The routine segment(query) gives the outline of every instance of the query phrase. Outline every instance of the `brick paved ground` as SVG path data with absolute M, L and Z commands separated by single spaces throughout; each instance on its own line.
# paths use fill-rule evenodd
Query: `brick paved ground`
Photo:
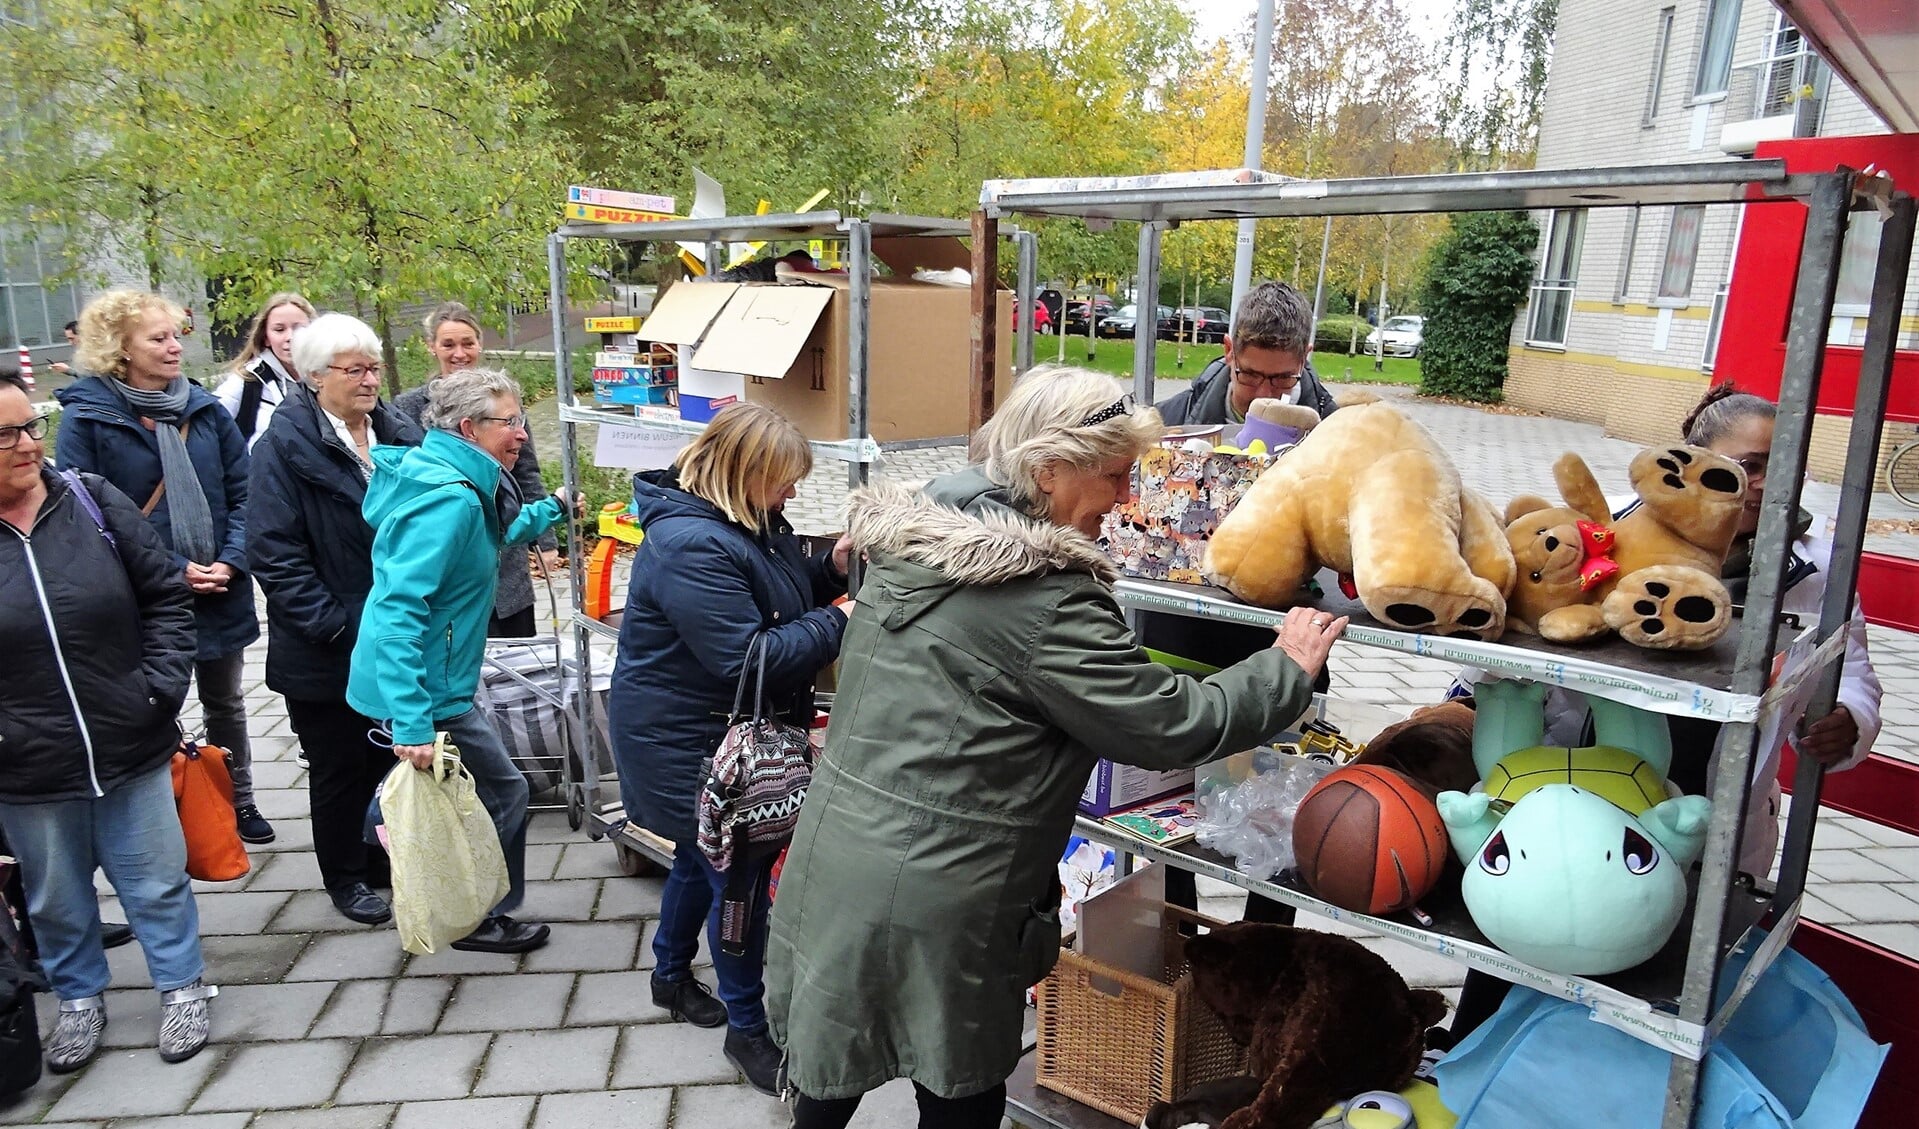
M 464 954 L 406 957 L 389 929 L 357 927 L 335 914 L 317 886 L 304 784 L 281 701 L 262 688 L 264 646 L 250 652 L 247 677 L 261 806 L 279 830 L 279 842 L 257 851 L 255 872 L 237 883 L 197 884 L 211 978 L 220 984 L 213 1046 L 186 1065 L 164 1066 L 152 1050 L 156 1005 L 137 946 L 114 951 L 108 1053 L 77 1076 L 50 1078 L 0 1111 L 0 1125 L 182 1129 L 559 1129 L 596 1122 L 632 1129 L 753 1129 L 783 1125 L 780 1106 L 746 1088 L 720 1054 L 721 1033 L 672 1024 L 650 1004 L 645 984 L 661 881 L 620 877 L 611 848 L 569 831 L 558 812 L 536 814 L 530 839 L 528 915 L 555 922 L 553 944 L 525 958 Z M 1919 958 L 1919 841 L 1837 815 L 1821 819 L 1807 913 Z M 1500 500 L 1522 490 L 1551 492 L 1546 467 L 1561 450 L 1579 450 L 1609 489 L 1621 489 L 1632 448 L 1582 424 L 1410 402 L 1407 408 L 1447 441 L 1468 482 Z M 1448 665 L 1341 645 L 1334 654 L 1336 692 L 1407 708 L 1437 699 L 1453 675 Z M 1873 651 L 1887 691 L 1883 752 L 1911 759 L 1919 752 L 1919 638 L 1873 629 Z M 791 512 L 803 533 L 839 529 L 844 510 L 844 465 L 828 462 L 805 485 Z M 1456 967 L 1382 938 L 1367 938 L 1417 983 L 1452 988 L 1460 979 Z M 896 454 L 882 472 L 917 482 L 960 464 L 961 451 L 945 449 Z M 870 1100 L 856 1125 L 894 1126 L 912 1123 L 910 1090 L 897 1083 Z M 1213 884 L 1203 888 L 1209 912 L 1235 917 L 1239 900 Z M 1812 508 L 1830 507 L 1834 491 L 1808 491 Z M 549 429 L 541 450 L 560 449 Z

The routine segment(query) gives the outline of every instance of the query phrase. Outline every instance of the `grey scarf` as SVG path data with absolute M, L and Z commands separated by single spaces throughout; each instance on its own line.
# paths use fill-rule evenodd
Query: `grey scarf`
M 174 550 L 192 562 L 203 565 L 213 564 L 218 554 L 209 503 L 181 433 L 190 387 L 184 377 L 176 377 L 161 391 L 147 391 L 135 388 L 115 377 L 107 382 L 136 416 L 154 420 Z

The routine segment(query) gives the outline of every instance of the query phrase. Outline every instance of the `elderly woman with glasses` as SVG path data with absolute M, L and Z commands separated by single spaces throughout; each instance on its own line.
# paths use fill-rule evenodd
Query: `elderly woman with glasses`
M 173 723 L 188 687 L 194 650 L 192 596 L 173 556 L 127 495 L 94 474 L 56 474 L 45 466 L 46 419 L 37 414 L 17 373 L 0 372 L 0 633 L 8 652 L 4 708 L 0 708 L 0 823 L 7 849 L 21 862 L 29 915 L 59 1014 L 46 1044 L 47 1064 L 56 1074 L 77 1070 L 96 1057 L 108 1018 L 104 996 L 111 976 L 101 937 L 92 872 L 103 867 L 137 933 L 153 983 L 161 992 L 159 1051 L 168 1062 L 188 1058 L 206 1045 L 210 1024 L 196 906 L 185 871 L 186 849 L 172 791 L 169 763 L 179 739 Z
M 87 374 L 56 394 L 63 406 L 57 450 L 58 466 L 100 474 L 138 504 L 168 547 L 194 597 L 197 638 L 195 676 L 208 742 L 228 750 L 239 834 L 249 843 L 271 843 L 275 831 L 255 806 L 243 681 L 244 651 L 260 634 L 246 558 L 247 446 L 236 425 L 216 399 L 183 376 L 180 323 L 185 311 L 158 294 L 116 289 L 94 298 L 81 313 L 76 362 Z
M 369 737 L 376 724 L 345 700 L 350 660 L 373 577 L 374 533 L 361 514 L 378 446 L 415 447 L 424 437 L 417 424 L 379 401 L 381 341 L 371 327 L 348 315 L 328 313 L 293 333 L 287 355 L 298 381 L 287 388 L 252 454 L 248 560 L 267 597 L 266 686 L 284 696 L 291 725 L 306 755 L 314 850 L 324 887 L 339 913 L 356 923 L 377 924 L 390 919 L 390 908 L 373 888 L 387 885 L 386 859 L 363 839 L 362 824 L 369 803 L 393 757 Z
M 1082 787 L 1100 757 L 1158 769 L 1193 766 L 1247 748 L 1291 724 L 1309 704 L 1311 683 L 1345 622 L 1304 607 L 1289 613 L 1271 646 L 1202 681 L 1153 662 L 1135 641 L 1110 588 L 1116 570 L 1094 541 L 1102 517 L 1128 492 L 1132 464 L 1163 432 L 1155 410 L 1134 408 L 1111 378 L 1081 369 L 1036 369 L 1023 379 L 977 440 L 984 462 L 930 483 L 920 495 L 882 486 L 854 495 L 849 534 L 871 563 L 842 643 L 836 707 L 773 904 L 767 980 L 769 1014 L 796 1090 L 795 1129 L 846 1126 L 863 1094 L 899 1076 L 915 1082 L 921 1125 L 997 1127 L 1003 1112 L 1004 1082 L 1020 1058 L 1025 991 L 1055 964 L 1060 942 L 1058 862 L 1069 837 Z
M 373 578 L 353 648 L 346 697 L 353 710 L 388 725 L 395 755 L 422 770 L 432 769 L 435 735 L 443 731 L 455 745 L 499 834 L 507 865 L 510 890 L 475 931 L 452 947 L 471 951 L 525 953 L 546 943 L 548 926 L 506 916 L 523 901 L 528 785 L 475 700 L 503 545 L 525 544 L 563 519 L 570 505 L 564 493 L 525 499 L 510 473 L 528 437 L 518 384 L 498 370 L 471 369 L 432 381 L 424 417 L 428 432 L 419 448 L 383 446 L 371 450 L 374 472 L 361 510 L 373 530 Z

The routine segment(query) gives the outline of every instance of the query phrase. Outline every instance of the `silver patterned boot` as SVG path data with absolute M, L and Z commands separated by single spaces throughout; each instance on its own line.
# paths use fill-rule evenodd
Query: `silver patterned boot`
M 183 1061 L 198 1053 L 209 1040 L 211 1021 L 208 1000 L 218 994 L 218 988 L 197 980 L 188 986 L 161 993 L 161 1011 L 158 1045 L 162 1060 L 172 1063 Z
M 62 1074 L 72 1072 L 84 1066 L 97 1055 L 108 1019 L 103 996 L 95 995 L 90 997 L 59 1001 L 57 1021 L 46 1045 L 46 1063 L 51 1073 Z

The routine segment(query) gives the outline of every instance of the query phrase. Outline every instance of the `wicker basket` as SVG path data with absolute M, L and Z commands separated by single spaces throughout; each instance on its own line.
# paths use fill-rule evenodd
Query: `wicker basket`
M 1184 936 L 1218 927 L 1220 923 L 1178 907 L 1164 907 L 1161 975 L 1154 979 L 1115 969 L 1070 950 L 1063 950 L 1058 965 L 1037 987 L 1036 1084 L 1135 1125 L 1140 1123 L 1154 1101 L 1171 1100 L 1198 1084 L 1245 1072 L 1246 1051 L 1231 1040 L 1218 1016 L 1199 999 L 1183 959 Z

